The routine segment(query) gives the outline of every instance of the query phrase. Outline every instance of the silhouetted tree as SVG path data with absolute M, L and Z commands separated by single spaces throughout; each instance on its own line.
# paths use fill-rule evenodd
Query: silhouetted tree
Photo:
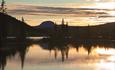
M 6 8 L 7 10 L 5 3 L 5 2 L 6 1 L 2 0 L 0 11 L 3 13 L 6 13 Z
M 25 22 L 24 18 L 22 16 L 22 22 Z

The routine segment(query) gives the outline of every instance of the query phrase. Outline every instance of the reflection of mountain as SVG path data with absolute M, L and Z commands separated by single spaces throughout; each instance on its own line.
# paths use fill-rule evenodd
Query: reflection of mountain
M 57 39 L 53 39 L 52 37 L 50 38 L 45 38 L 41 40 L 38 42 L 35 43 L 38 44 L 42 47 L 40 48 L 43 48 L 45 50 L 54 51 L 54 55 L 56 59 L 58 54 L 57 53 L 57 52 L 61 52 L 62 57 L 62 61 L 64 61 L 66 57 L 67 59 L 69 55 L 69 52 L 70 48 L 75 48 L 77 53 L 78 51 L 79 53 L 79 48 L 82 47 L 87 51 L 87 52 L 89 56 L 92 51 L 92 48 L 101 47 L 106 49 L 107 48 L 115 48 L 115 42 L 114 41 L 104 40 L 76 40 L 76 41 L 71 39 L 65 40 L 65 38 L 61 39 L 59 39 L 59 36 Z
M 28 40 L 28 42 L 24 41 L 26 42 L 22 41 L 24 42 L 11 42 L 3 43 L 0 49 L 0 70 L 4 70 L 4 69 L 7 64 L 7 60 L 12 57 L 15 57 L 15 55 L 19 54 L 20 59 L 21 63 L 21 66 L 23 69 L 25 57 L 28 49 L 31 44 L 31 42 L 30 44 Z

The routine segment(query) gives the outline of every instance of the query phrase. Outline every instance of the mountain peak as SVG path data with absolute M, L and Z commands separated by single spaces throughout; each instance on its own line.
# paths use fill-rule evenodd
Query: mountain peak
M 41 28 L 54 28 L 55 23 L 52 21 L 46 21 L 42 22 L 39 26 Z

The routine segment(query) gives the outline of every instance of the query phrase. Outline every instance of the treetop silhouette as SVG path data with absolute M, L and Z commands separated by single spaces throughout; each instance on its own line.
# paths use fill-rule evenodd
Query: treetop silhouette
M 4 13 L 8 13 L 6 11 L 7 8 L 6 7 L 6 2 L 3 0 L 2 0 L 0 8 L 0 12 Z

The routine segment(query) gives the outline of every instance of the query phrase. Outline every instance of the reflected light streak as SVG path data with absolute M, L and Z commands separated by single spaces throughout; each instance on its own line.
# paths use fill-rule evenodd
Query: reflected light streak
M 101 48 L 97 48 L 96 51 L 97 54 L 101 54 L 110 55 L 114 55 L 115 53 L 115 49 L 109 49 Z

